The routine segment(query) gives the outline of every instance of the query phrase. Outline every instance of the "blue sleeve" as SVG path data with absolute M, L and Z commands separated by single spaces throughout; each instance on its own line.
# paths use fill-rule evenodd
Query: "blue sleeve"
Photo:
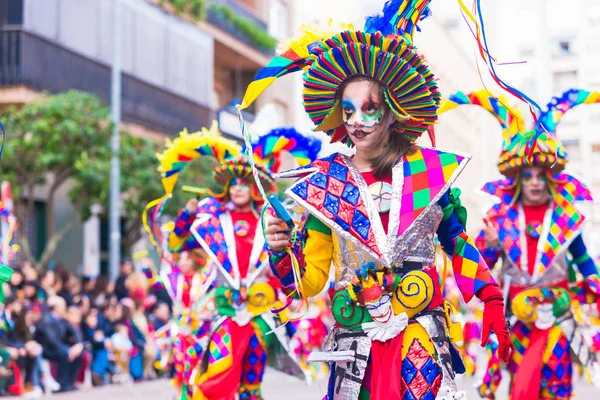
M 579 234 L 573 241 L 568 248 L 573 258 L 573 262 L 577 267 L 580 273 L 585 277 L 599 273 L 594 261 L 590 255 L 588 254 L 586 246 L 584 242 L 581 234 Z
M 463 224 L 460 221 L 456 213 L 452 212 L 449 216 L 441 221 L 437 231 L 438 238 L 445 252 L 451 257 L 454 253 L 455 239 L 460 233 L 464 232 L 465 228 Z M 438 201 L 438 205 L 443 209 L 450 204 L 449 195 L 447 191 Z

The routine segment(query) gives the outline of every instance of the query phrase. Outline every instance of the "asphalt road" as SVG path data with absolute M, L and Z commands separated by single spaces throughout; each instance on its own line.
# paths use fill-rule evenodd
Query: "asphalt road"
M 88 389 L 73 393 L 51 396 L 53 400 L 169 400 L 175 399 L 175 393 L 167 380 L 146 383 L 126 385 L 113 385 L 102 388 Z M 286 376 L 275 371 L 269 370 L 266 375 L 262 390 L 266 400 L 321 400 L 325 393 L 325 382 L 321 381 L 308 385 L 294 378 Z M 595 400 L 599 398 L 600 391 L 587 384 L 577 380 L 575 384 L 577 400 Z M 459 386 L 468 392 L 468 399 L 475 400 L 479 398 L 474 389 L 475 380 L 471 378 L 460 379 Z M 507 388 L 505 383 L 497 394 L 497 400 L 507 400 Z

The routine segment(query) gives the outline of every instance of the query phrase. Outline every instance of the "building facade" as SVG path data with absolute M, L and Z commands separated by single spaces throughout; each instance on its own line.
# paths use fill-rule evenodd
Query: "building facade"
M 558 0 L 496 0 L 484 14 L 493 33 L 490 37 L 492 51 L 499 61 L 516 61 L 525 62 L 511 66 L 500 66 L 499 71 L 502 77 L 534 99 L 543 109 L 553 96 L 558 96 L 570 88 L 600 91 L 600 2 L 592 0 L 571 0 L 567 2 Z M 557 132 L 567 149 L 569 160 L 568 169 L 581 177 L 591 188 L 597 200 L 595 204 L 581 206 L 588 219 L 585 229 L 586 240 L 595 254 L 600 255 L 600 177 L 596 172 L 600 166 L 600 105 L 590 105 L 576 108 L 565 116 L 558 128 Z M 510 21 L 510 30 L 506 26 L 506 21 Z
M 225 133 L 240 140 L 239 126 L 233 105 L 238 101 L 258 70 L 273 57 L 277 38 L 288 36 L 289 12 L 287 0 L 202 0 L 191 2 L 182 8 L 172 0 L 0 0 L 0 106 L 24 104 L 40 97 L 44 92 L 55 93 L 75 89 L 91 92 L 99 96 L 108 104 L 110 100 L 111 70 L 114 54 L 115 15 L 120 16 L 120 63 L 122 71 L 122 130 L 161 141 L 185 128 L 197 130 L 218 118 Z M 96 209 L 94 217 L 85 223 L 77 223 L 59 247 L 54 260 L 81 272 L 96 274 L 106 264 L 108 247 L 107 224 L 101 209 Z M 289 97 L 290 83 L 285 80 L 274 85 L 247 115 L 248 122 L 253 122 L 255 111 L 268 104 L 277 111 L 281 124 L 291 124 L 293 111 Z M 38 222 L 44 220 L 45 204 L 40 200 L 35 215 L 24 222 L 28 227 L 30 239 L 40 248 L 45 242 L 44 227 Z M 57 225 L 61 227 L 74 211 L 67 199 L 68 184 L 57 195 L 56 207 Z M 39 186 L 30 196 L 43 199 L 47 189 Z M 115 5 L 119 7 L 119 13 L 115 14 Z

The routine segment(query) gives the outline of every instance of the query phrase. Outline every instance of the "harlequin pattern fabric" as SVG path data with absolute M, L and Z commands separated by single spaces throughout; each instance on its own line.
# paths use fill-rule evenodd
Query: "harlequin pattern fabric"
M 406 161 L 404 164 L 404 183 L 402 193 L 400 223 L 398 235 L 402 235 L 415 219 L 437 198 L 442 195 L 441 191 L 454 174 L 459 167 L 464 162 L 465 157 L 456 154 L 443 152 L 433 149 L 417 148 L 415 152 L 406 156 Z
M 442 378 L 441 373 L 436 361 L 433 358 L 416 338 L 411 345 L 405 358 L 402 363 L 401 394 L 403 399 L 428 400 L 435 400 L 440 387 Z
M 365 204 L 360 195 L 357 182 L 338 154 L 334 154 L 324 159 L 318 160 L 312 165 L 315 172 L 292 187 L 290 191 L 321 212 L 324 216 L 340 226 L 377 255 L 381 257 Z M 398 236 L 402 235 L 430 204 L 442 195 L 441 190 L 467 159 L 463 156 L 432 149 L 417 147 L 413 153 L 404 158 L 404 179 Z
M 375 236 L 368 218 L 368 213 L 364 202 L 360 195 L 358 184 L 337 153 L 335 153 L 324 159 L 315 161 L 312 166 L 318 171 L 292 187 L 291 191 L 303 200 L 320 211 L 326 217 L 336 223 L 380 257 L 381 254 L 377 246 Z
M 490 273 L 487 264 L 477 249 L 473 240 L 463 232 L 455 237 L 454 253 L 452 256 L 452 265 L 456 281 L 465 301 L 469 302 L 478 291 L 489 284 L 497 285 L 496 281 Z
M 549 182 L 552 192 L 553 206 L 552 204 L 550 227 L 547 237 L 541 238 L 544 242 L 540 262 L 535 268 L 535 275 L 540 276 L 550 265 L 557 255 L 564 251 L 564 246 L 569 244 L 579 232 L 585 220 L 585 216 L 576 209 L 572 202 L 583 201 L 592 201 L 591 193 L 587 186 L 575 177 L 565 173 L 560 173 L 552 176 Z M 516 265 L 520 266 L 522 253 L 520 237 L 522 233 L 519 227 L 519 210 L 517 202 L 518 194 L 518 177 L 514 179 L 509 178 L 487 183 L 482 187 L 482 191 L 494 197 L 498 201 L 487 213 L 488 219 L 493 222 L 498 230 L 498 235 L 504 252 Z M 490 261 L 496 259 L 497 254 L 491 250 L 488 257 Z M 478 248 L 484 251 L 484 241 L 480 240 Z
M 194 400 L 207 400 L 217 398 L 233 398 L 237 393 L 242 398 L 253 400 L 261 400 L 260 387 L 264 374 L 267 357 L 267 353 L 264 341 L 260 339 L 261 331 L 253 321 L 243 326 L 239 325 L 230 318 L 226 318 L 214 332 L 208 348 L 207 369 L 197 380 L 198 387 L 194 395 Z
M 552 348 L 549 359 L 545 356 L 545 362 L 542 368 L 541 375 L 542 373 L 541 392 L 542 396 L 558 399 L 570 399 L 572 392 L 572 363 L 570 355 L 570 350 L 569 343 L 565 335 L 561 334 Z
M 261 383 L 264 375 L 267 357 L 267 352 L 256 333 L 251 338 L 248 344 L 242 363 L 242 377 L 241 381 L 242 387 L 256 385 Z
M 540 398 L 557 399 L 570 399 L 572 392 L 572 364 L 568 339 L 560 327 L 556 326 L 551 329 L 546 348 L 543 355 L 542 361 Z M 514 346 L 515 350 L 512 354 L 508 367 L 509 373 L 514 377 L 518 372 L 523 357 L 529 345 L 529 339 L 532 332 L 531 328 L 519 320 L 513 327 L 511 334 L 511 339 Z

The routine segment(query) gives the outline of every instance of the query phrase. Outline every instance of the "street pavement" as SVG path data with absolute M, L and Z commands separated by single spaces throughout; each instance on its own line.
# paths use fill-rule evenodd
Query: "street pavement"
M 167 380 L 161 380 L 152 382 L 126 385 L 113 385 L 102 388 L 89 389 L 67 394 L 55 395 L 50 398 L 54 400 L 175 400 L 175 395 L 174 391 Z M 325 381 L 320 381 L 307 385 L 297 379 L 286 376 L 276 371 L 268 370 L 266 374 L 263 386 L 263 393 L 266 400 L 321 400 L 325 393 L 326 389 Z M 600 391 L 595 389 L 590 384 L 580 382 L 577 378 L 575 384 L 577 400 L 595 400 L 599 398 Z M 479 399 L 474 389 L 475 380 L 471 378 L 460 379 L 459 385 L 462 389 L 467 391 L 469 400 Z M 497 394 L 497 400 L 507 400 L 507 386 L 505 381 Z

